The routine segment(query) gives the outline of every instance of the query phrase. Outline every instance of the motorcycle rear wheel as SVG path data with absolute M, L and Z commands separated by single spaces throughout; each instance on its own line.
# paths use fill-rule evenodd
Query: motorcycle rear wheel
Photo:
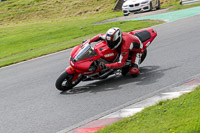
M 147 55 L 147 50 L 146 48 L 143 52 L 141 59 L 140 64 L 144 61 Z
M 74 85 L 72 84 L 72 80 L 74 75 L 72 74 L 70 74 L 65 71 L 58 77 L 58 79 L 56 81 L 55 85 L 58 90 L 62 91 L 66 91 L 72 89 Z

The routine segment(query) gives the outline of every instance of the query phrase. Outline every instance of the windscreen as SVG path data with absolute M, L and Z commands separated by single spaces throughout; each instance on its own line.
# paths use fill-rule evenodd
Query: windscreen
M 76 60 L 74 61 L 78 61 L 92 57 L 97 55 L 97 54 L 92 48 L 89 44 L 89 43 L 86 44 L 80 47 L 81 49 L 79 53 L 78 53 L 74 59 Z

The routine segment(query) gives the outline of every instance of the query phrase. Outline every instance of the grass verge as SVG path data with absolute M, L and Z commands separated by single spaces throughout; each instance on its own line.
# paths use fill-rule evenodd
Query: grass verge
M 170 11 L 178 10 L 185 9 L 189 8 L 194 7 L 200 6 L 200 3 L 197 3 L 189 5 L 180 5 L 180 0 L 161 0 L 161 8 L 166 8 L 170 7 L 169 10 Z
M 161 2 L 161 8 L 166 8 L 171 7 L 178 6 L 180 2 L 180 0 L 163 0 L 159 1 Z
M 197 4 L 185 5 L 176 5 L 169 9 L 169 11 L 177 10 L 190 8 L 200 6 L 200 3 L 195 3 Z
M 157 104 L 157 105 L 149 107 L 145 109 L 141 112 L 131 117 L 125 118 L 125 119 L 118 122 L 99 131 L 97 132 L 100 133 L 200 133 L 200 107 L 199 103 L 200 99 L 200 87 L 197 87 L 196 90 L 188 94 L 183 95 L 179 98 L 172 100 L 162 101 Z

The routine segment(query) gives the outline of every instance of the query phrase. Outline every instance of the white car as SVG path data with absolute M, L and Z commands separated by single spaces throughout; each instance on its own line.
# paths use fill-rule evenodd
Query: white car
M 149 11 L 155 8 L 156 9 L 160 9 L 160 0 L 123 0 L 125 1 L 122 6 L 122 9 L 124 16 L 128 16 L 130 13 L 134 13 L 142 11 L 144 12 L 145 11 Z

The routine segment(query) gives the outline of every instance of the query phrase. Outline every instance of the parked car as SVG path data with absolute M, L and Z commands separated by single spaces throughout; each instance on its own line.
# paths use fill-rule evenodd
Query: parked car
M 123 0 L 125 1 L 122 6 L 122 9 L 124 16 L 128 16 L 130 13 L 134 13 L 144 11 L 142 12 L 147 11 L 151 11 L 153 9 L 160 9 L 160 0 Z

